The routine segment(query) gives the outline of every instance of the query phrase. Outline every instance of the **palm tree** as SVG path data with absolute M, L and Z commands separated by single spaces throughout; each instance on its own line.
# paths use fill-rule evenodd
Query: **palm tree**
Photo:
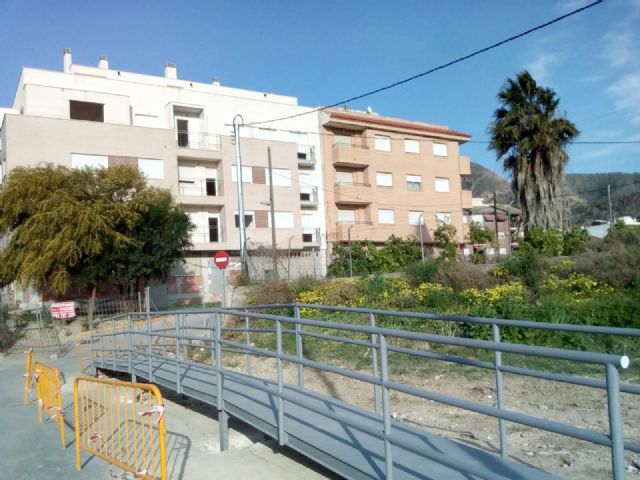
M 488 148 L 496 151 L 497 157 L 511 177 L 514 194 L 522 209 L 526 230 L 535 225 L 544 229 L 561 227 L 563 211 L 559 196 L 564 178 L 564 168 L 569 159 L 565 146 L 580 133 L 575 124 L 557 113 L 559 99 L 552 89 L 539 86 L 527 70 L 517 74 L 514 79 L 509 78 L 497 95 L 501 105 L 494 113 L 494 119 L 489 128 L 492 139 Z

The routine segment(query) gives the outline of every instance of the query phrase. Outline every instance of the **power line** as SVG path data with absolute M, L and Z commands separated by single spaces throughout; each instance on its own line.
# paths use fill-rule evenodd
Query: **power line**
M 488 46 L 472 52 L 466 55 L 459 57 L 454 60 L 390 84 L 344 100 L 334 103 L 330 105 L 295 114 L 269 120 L 254 122 L 245 125 L 248 126 L 275 122 L 298 117 L 321 111 L 335 107 L 379 93 L 410 82 L 469 59 L 476 56 L 511 42 L 554 24 L 559 22 L 569 17 L 591 8 L 603 2 L 603 0 L 599 0 L 575 10 L 518 34 L 507 38 Z
M 325 136 L 329 137 L 344 136 L 344 135 L 331 132 L 321 132 L 301 131 L 283 128 L 269 127 L 265 130 L 271 130 L 290 133 L 310 135 Z M 606 140 L 604 141 L 573 141 L 567 142 L 571 145 L 576 144 L 596 145 L 601 144 L 640 144 L 640 140 Z M 390 138 L 390 141 L 397 142 L 408 140 L 423 142 L 433 142 L 435 139 L 413 138 L 413 134 L 407 134 L 407 138 Z M 489 144 L 490 140 L 468 140 L 463 143 Z M 369 139 L 373 140 L 377 136 L 371 136 L 357 135 L 357 139 Z M 242 137 L 245 138 L 255 138 L 253 137 Z

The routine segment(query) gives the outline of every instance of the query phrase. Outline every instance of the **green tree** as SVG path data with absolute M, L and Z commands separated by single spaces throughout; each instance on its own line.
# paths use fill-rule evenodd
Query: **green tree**
M 489 147 L 495 151 L 512 180 L 512 188 L 522 210 L 525 224 L 525 231 L 535 226 L 545 229 L 562 227 L 562 202 L 558 201 L 564 174 L 564 168 L 569 158 L 565 150 L 566 145 L 580 133 L 573 123 L 558 113 L 559 100 L 552 89 L 539 86 L 527 70 L 517 74 L 515 78 L 507 80 L 506 85 L 498 92 L 498 99 L 501 105 L 494 113 L 494 119 L 489 128 L 491 139 Z
M 0 192 L 0 233 L 11 236 L 6 248 L 0 254 L 0 280 L 6 284 L 16 280 L 22 285 L 48 286 L 54 293 L 61 294 L 67 291 L 72 281 L 72 274 L 88 259 L 96 258 L 103 254 L 106 248 L 127 248 L 131 243 L 128 233 L 135 224 L 144 205 L 144 179 L 134 170 L 122 168 L 96 170 L 73 170 L 62 167 L 47 166 L 35 168 L 17 168 L 11 173 L 5 186 Z
M 0 254 L 0 282 L 18 281 L 22 285 L 48 286 L 55 294 L 64 294 L 74 282 L 91 290 L 92 300 L 89 305 L 90 318 L 97 285 L 108 282 L 123 285 L 164 277 L 171 266 L 182 258 L 189 245 L 189 232 L 192 227 L 186 214 L 174 205 L 169 191 L 148 187 L 144 178 L 137 170 L 129 167 L 81 170 L 49 166 L 34 168 L 19 168 L 12 172 L 5 187 L 0 192 L 0 233 L 11 235 L 8 245 Z
M 440 224 L 434 231 L 434 238 L 436 246 L 440 249 L 441 253 L 440 255 L 446 260 L 457 260 L 457 244 L 456 239 L 457 231 L 454 225 L 450 224 Z
M 495 236 L 492 231 L 487 229 L 482 225 L 476 222 L 472 222 L 469 231 L 468 235 L 469 241 L 473 244 L 482 244 L 493 243 L 495 240 Z

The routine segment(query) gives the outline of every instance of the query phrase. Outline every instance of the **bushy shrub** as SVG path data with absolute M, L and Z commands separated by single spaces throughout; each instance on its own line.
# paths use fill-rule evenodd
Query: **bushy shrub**
M 563 235 L 561 231 L 557 229 L 552 229 L 544 230 L 539 227 L 531 227 L 527 232 L 524 239 L 520 243 L 528 246 L 536 252 L 552 256 L 557 256 L 561 254 L 563 250 Z
M 441 257 L 447 260 L 457 260 L 457 246 L 456 237 L 457 231 L 454 225 L 450 224 L 440 224 L 434 231 L 434 238 L 436 246 L 439 248 Z
M 281 304 L 292 303 L 296 300 L 296 295 L 290 284 L 284 280 L 274 280 L 271 281 L 253 284 L 252 283 L 249 295 L 247 297 L 247 303 L 251 305 L 258 305 Z
M 563 238 L 562 255 L 569 256 L 584 252 L 586 248 L 586 245 L 589 239 L 589 235 L 587 231 L 579 227 L 575 227 L 569 230 L 568 230 L 563 233 Z
M 623 228 L 613 229 L 604 240 L 590 242 L 585 252 L 575 257 L 575 270 L 591 278 L 607 283 L 616 288 L 631 288 L 640 289 L 640 228 Z
M 301 303 L 354 307 L 360 305 L 363 299 L 360 287 L 357 279 L 336 279 L 320 283 L 311 290 L 302 292 L 298 296 L 297 301 Z
M 420 247 L 413 238 L 403 239 L 392 235 L 382 247 L 378 248 L 370 242 L 361 243 L 352 241 L 351 248 L 351 266 L 353 275 L 362 275 L 395 272 L 407 265 L 417 262 L 421 257 Z M 342 246 L 337 244 L 333 246 L 332 261 L 328 268 L 328 275 L 335 277 L 344 277 L 349 275 L 349 246 Z
M 405 272 L 410 282 L 414 287 L 422 283 L 435 281 L 439 269 L 442 264 L 444 259 L 439 258 L 434 260 L 429 260 L 422 262 L 416 262 L 411 264 L 406 267 Z
M 501 265 L 508 275 L 519 277 L 524 281 L 525 285 L 535 290 L 537 290 L 539 284 L 543 276 L 543 272 L 540 254 L 528 244 L 525 243 L 520 246 L 518 250 L 513 253 L 503 261 Z
M 477 266 L 466 262 L 442 262 L 435 277 L 436 282 L 450 287 L 457 291 L 469 288 L 474 288 L 484 289 L 495 285 L 498 281 L 493 277 L 488 275 L 485 267 L 478 265 Z

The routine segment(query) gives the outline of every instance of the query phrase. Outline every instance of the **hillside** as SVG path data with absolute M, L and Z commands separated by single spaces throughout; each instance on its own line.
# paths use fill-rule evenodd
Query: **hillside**
M 607 185 L 611 185 L 611 197 L 614 217 L 627 216 L 636 217 L 640 216 L 640 173 L 597 173 L 593 174 L 567 174 L 567 186 L 569 197 L 569 202 L 574 224 L 583 225 L 588 225 L 593 219 L 608 219 Z M 482 197 L 488 202 L 492 197 L 494 190 L 500 203 L 508 203 L 514 200 L 509 181 L 477 163 L 471 162 L 471 174 L 464 182 L 465 188 L 471 188 L 475 197 Z

